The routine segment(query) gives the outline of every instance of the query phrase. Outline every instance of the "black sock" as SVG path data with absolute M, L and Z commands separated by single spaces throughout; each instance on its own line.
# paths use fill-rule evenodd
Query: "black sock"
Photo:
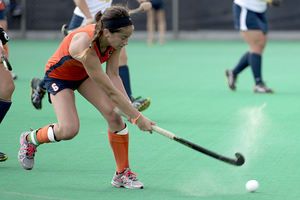
M 123 65 L 125 66 L 120 66 L 119 69 L 119 75 L 121 78 L 123 82 L 124 87 L 129 98 L 131 99 L 132 95 L 130 81 L 129 70 L 127 65 Z
M 244 54 L 241 58 L 239 62 L 236 66 L 233 71 L 233 75 L 237 75 L 238 74 L 248 66 L 249 66 L 249 61 L 250 53 L 248 52 Z
M 250 63 L 252 70 L 256 85 L 262 82 L 261 71 L 261 67 L 262 59 L 261 55 L 256 54 L 252 53 L 250 56 Z

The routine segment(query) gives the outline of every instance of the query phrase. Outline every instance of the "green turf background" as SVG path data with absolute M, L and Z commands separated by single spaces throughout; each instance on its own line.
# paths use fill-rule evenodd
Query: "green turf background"
M 284 199 L 299 199 L 299 176 L 300 172 L 299 145 L 300 75 L 299 42 L 268 42 L 263 59 L 263 78 L 268 86 L 275 89 L 275 94 L 252 94 L 254 83 L 250 67 L 238 76 L 237 91 L 233 92 L 228 89 L 225 83 L 224 69 L 233 67 L 248 48 L 244 42 L 170 41 L 164 46 L 155 45 L 149 47 L 143 42 L 132 41 L 127 47 L 132 88 L 134 96 L 150 97 L 152 101 L 151 105 L 143 114 L 154 121 L 161 127 L 170 131 L 181 137 L 213 151 L 233 158 L 235 152 L 240 152 L 246 157 L 246 163 L 240 167 L 232 166 L 195 151 L 155 133 L 151 135 L 141 131 L 135 126 L 129 124 L 130 136 L 130 161 L 133 172 L 138 173 L 138 178 L 146 185 L 143 190 L 116 189 L 110 185 L 116 166 L 106 133 L 107 126 L 102 116 L 76 92 L 78 110 L 81 122 L 80 133 L 74 139 L 54 144 L 42 144 L 38 149 L 33 170 L 27 171 L 21 168 L 17 159 L 20 134 L 31 127 L 39 128 L 57 121 L 51 105 L 44 98 L 42 111 L 35 110 L 30 101 L 30 78 L 43 76 L 45 64 L 61 41 L 31 41 L 15 40 L 9 42 L 10 52 L 10 59 L 14 72 L 18 74 L 12 107 L 0 127 L 0 151 L 5 152 L 10 157 L 7 161 L 0 164 L 0 199 L 18 200 L 23 199 L 57 199 L 61 200 L 86 199 L 202 199 L 216 200 L 259 199 L 265 200 Z M 245 188 L 246 181 L 256 179 L 261 185 L 255 193 L 249 193 Z

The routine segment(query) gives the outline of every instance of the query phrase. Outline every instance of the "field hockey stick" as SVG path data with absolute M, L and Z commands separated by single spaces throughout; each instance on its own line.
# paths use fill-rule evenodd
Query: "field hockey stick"
M 239 166 L 243 165 L 245 161 L 244 157 L 239 153 L 235 153 L 236 159 L 229 158 L 211 151 L 200 146 L 184 139 L 179 137 L 172 133 L 157 126 L 152 125 L 152 130 L 170 139 L 180 143 L 188 147 L 200 152 L 217 159 L 232 165 Z M 123 117 L 128 118 L 128 116 L 122 111 L 118 108 L 114 108 L 114 112 Z
M 12 67 L 10 63 L 5 55 L 2 55 L 1 58 L 4 65 L 7 70 L 12 71 Z
M 264 1 L 276 7 L 280 6 L 282 2 L 282 0 L 262 0 L 260 1 Z

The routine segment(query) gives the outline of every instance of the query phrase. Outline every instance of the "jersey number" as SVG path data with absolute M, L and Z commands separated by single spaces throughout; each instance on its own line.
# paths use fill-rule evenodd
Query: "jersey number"
M 55 92 L 59 90 L 59 87 L 55 84 L 57 83 L 53 83 L 51 86 L 52 88 Z

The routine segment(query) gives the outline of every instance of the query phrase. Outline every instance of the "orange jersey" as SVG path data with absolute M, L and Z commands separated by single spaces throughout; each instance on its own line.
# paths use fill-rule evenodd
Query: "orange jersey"
M 88 75 L 82 63 L 76 60 L 70 55 L 69 50 L 70 43 L 74 35 L 79 32 L 87 32 L 91 39 L 92 39 L 95 27 L 94 23 L 83 27 L 73 32 L 64 38 L 62 42 L 52 57 L 48 61 L 46 65 L 45 72 L 49 77 L 59 79 L 72 81 L 76 81 L 81 80 L 88 76 Z M 112 53 L 113 53 L 114 49 L 113 47 L 108 47 L 106 51 L 103 54 L 100 50 L 100 46 L 99 42 L 96 42 L 93 47 L 98 55 L 101 64 L 107 61 Z
M 4 2 L 1 0 L 0 1 L 0 11 L 5 9 Z

